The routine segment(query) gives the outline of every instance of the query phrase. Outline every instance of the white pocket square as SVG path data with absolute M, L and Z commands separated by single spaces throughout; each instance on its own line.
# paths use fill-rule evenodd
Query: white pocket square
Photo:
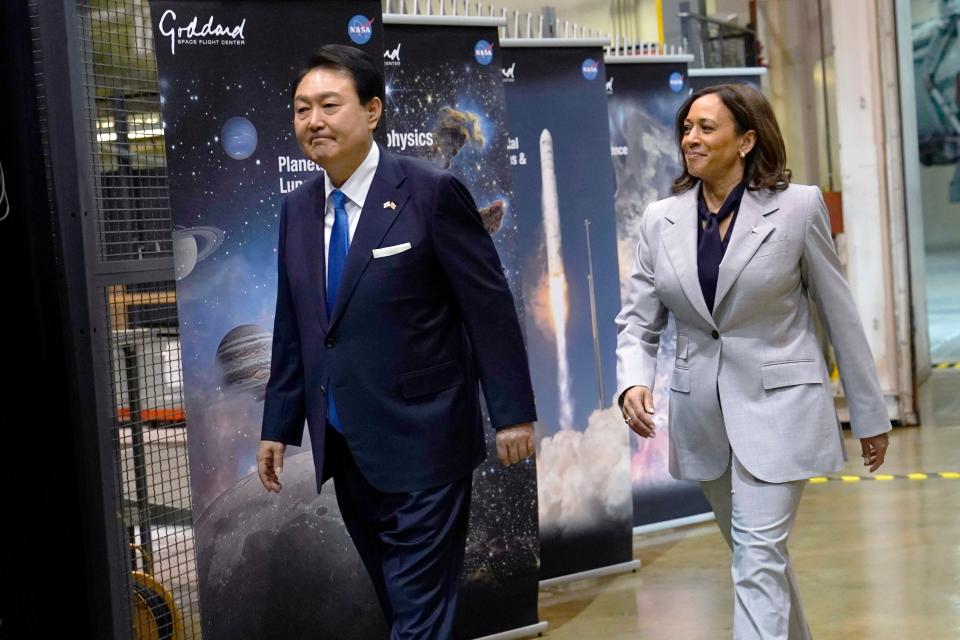
M 412 247 L 411 243 L 408 242 L 403 244 L 386 247 L 378 248 L 372 250 L 373 258 L 381 258 L 395 255 L 411 249 Z

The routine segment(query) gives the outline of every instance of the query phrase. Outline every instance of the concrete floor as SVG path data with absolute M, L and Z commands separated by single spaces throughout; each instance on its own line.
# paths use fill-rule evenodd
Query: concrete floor
M 789 548 L 816 640 L 932 640 L 960 638 L 960 481 L 933 477 L 925 480 L 835 481 L 807 486 Z M 644 565 L 637 573 L 573 583 L 540 590 L 540 618 L 551 624 L 547 637 L 556 640 L 630 639 L 635 640 L 715 640 L 729 637 L 733 603 L 729 572 L 730 555 L 713 522 L 634 539 L 634 554 Z M 883 473 L 903 476 L 916 472 L 960 471 L 960 370 L 937 371 L 920 390 L 922 427 L 896 429 Z M 170 589 L 183 616 L 188 638 L 201 636 L 191 527 L 162 526 L 153 530 L 157 577 Z M 150 470 L 164 467 L 185 443 L 182 434 L 156 433 L 148 437 Z M 169 473 L 148 473 L 149 482 L 162 482 L 165 489 L 151 487 L 151 491 L 175 507 L 186 489 Z M 851 462 L 844 473 L 861 476 L 858 442 L 847 440 Z M 133 463 L 125 454 L 125 469 Z
M 921 390 L 921 413 L 925 426 L 895 428 L 883 473 L 898 475 L 919 472 L 934 474 L 929 479 L 845 482 L 838 480 L 807 486 L 790 544 L 791 553 L 814 636 L 819 640 L 934 640 L 960 638 L 960 479 L 943 479 L 936 472 L 960 472 L 960 414 L 941 404 L 960 397 L 960 372 L 937 373 Z M 634 553 L 644 566 L 636 573 L 579 582 L 540 590 L 540 617 L 550 623 L 549 639 L 713 640 L 730 637 L 733 599 L 729 573 L 730 554 L 713 522 L 648 536 L 635 536 Z M 849 463 L 844 474 L 863 475 L 858 442 L 848 438 Z

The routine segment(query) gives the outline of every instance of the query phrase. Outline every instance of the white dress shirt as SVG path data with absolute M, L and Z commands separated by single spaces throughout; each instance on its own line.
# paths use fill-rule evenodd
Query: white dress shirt
M 349 239 L 351 243 L 357 227 L 364 203 L 372 183 L 379 162 L 380 154 L 378 146 L 374 141 L 366 158 L 339 189 L 345 196 L 345 207 L 348 219 Z M 331 182 L 329 174 L 324 173 L 326 199 L 324 224 L 325 260 L 325 273 L 329 273 L 328 264 L 330 240 L 335 218 L 334 206 L 330 195 L 336 188 Z

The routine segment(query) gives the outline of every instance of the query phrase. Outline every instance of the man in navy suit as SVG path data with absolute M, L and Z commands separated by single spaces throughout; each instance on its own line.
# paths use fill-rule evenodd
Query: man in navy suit
M 453 176 L 423 161 L 392 155 L 372 140 L 383 111 L 384 79 L 371 58 L 354 47 L 326 45 L 307 63 L 292 85 L 295 133 L 305 154 L 325 171 L 286 197 L 280 216 L 277 299 L 270 380 L 267 385 L 258 466 L 260 479 L 269 491 L 279 492 L 285 445 L 300 445 L 305 418 L 309 427 L 318 487 L 332 476 L 343 519 L 369 573 L 391 629 L 390 639 L 452 638 L 458 580 L 462 569 L 473 471 L 486 457 L 478 384 L 482 384 L 501 462 L 510 466 L 532 455 L 535 411 L 526 353 L 514 305 L 497 252 L 468 190 Z

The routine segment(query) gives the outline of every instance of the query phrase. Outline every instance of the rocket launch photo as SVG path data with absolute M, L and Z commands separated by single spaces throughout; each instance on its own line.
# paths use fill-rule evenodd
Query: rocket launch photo
M 548 129 L 543 129 L 539 139 L 542 189 L 541 205 L 547 262 L 547 280 L 550 317 L 555 334 L 557 365 L 557 383 L 560 408 L 559 425 L 561 429 L 570 429 L 573 425 L 573 399 L 570 386 L 569 360 L 567 352 L 566 333 L 569 310 L 568 289 L 561 248 L 560 218 L 552 135 Z
M 513 82 L 504 83 L 513 153 L 527 160 L 511 164 L 526 313 L 527 347 L 537 404 L 537 493 L 541 547 L 541 579 L 624 562 L 631 560 L 631 521 L 629 436 L 612 398 L 604 397 L 603 379 L 615 379 L 616 331 L 613 320 L 620 307 L 619 269 L 612 187 L 614 183 L 612 164 L 596 160 L 609 157 L 609 136 L 603 64 L 594 75 L 582 73 L 584 59 L 602 59 L 602 52 L 589 48 L 556 47 L 546 54 L 543 49 L 503 48 L 503 68 L 514 68 Z

